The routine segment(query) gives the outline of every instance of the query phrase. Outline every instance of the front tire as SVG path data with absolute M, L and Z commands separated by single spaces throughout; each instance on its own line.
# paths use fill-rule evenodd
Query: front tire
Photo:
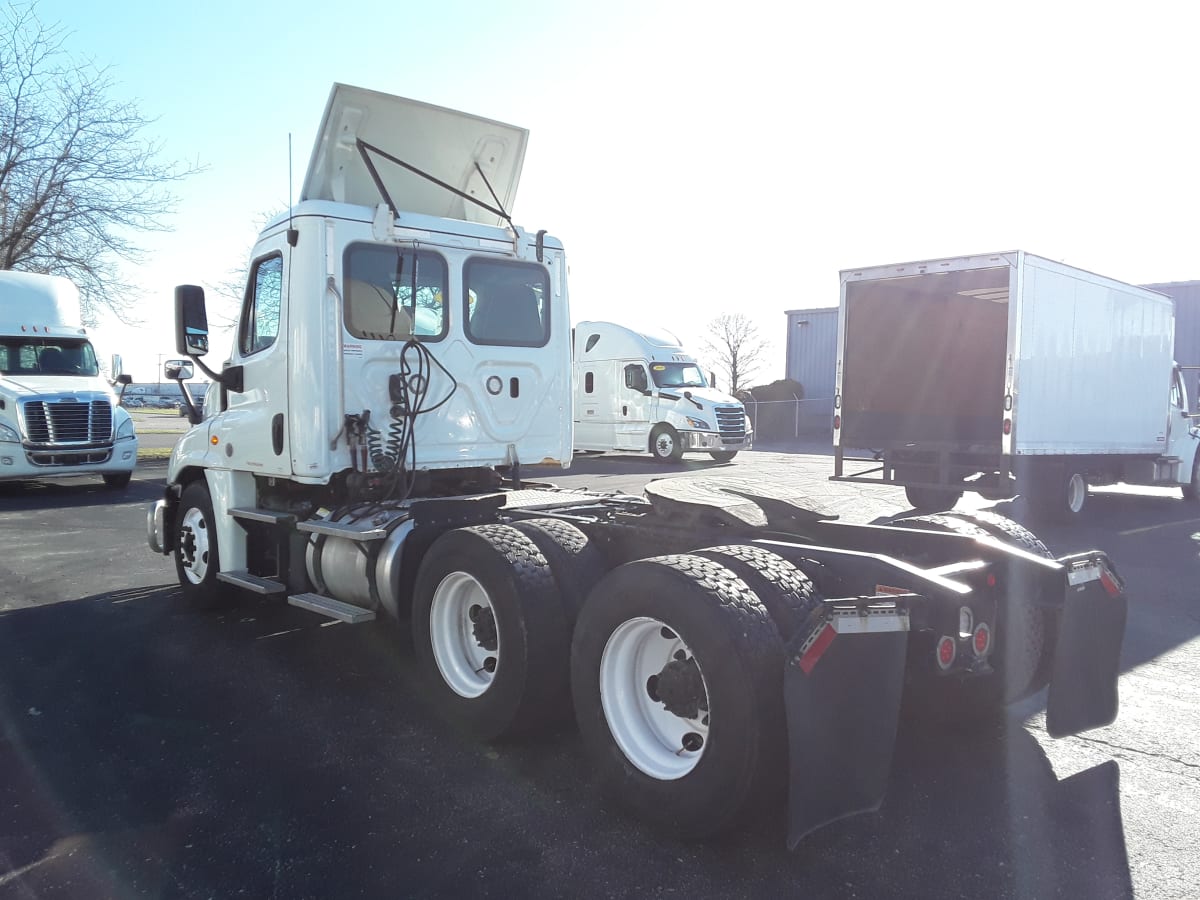
M 738 451 L 710 451 L 710 455 L 716 462 L 725 463 L 732 461 L 737 455 Z
M 1184 500 L 1192 502 L 1200 501 L 1200 449 L 1198 449 L 1195 455 L 1190 482 L 1182 486 L 1182 493 Z
M 568 676 L 568 632 L 550 565 L 532 540 L 509 525 L 488 524 L 449 530 L 436 539 L 423 556 L 414 587 L 412 623 L 415 652 L 439 708 L 483 740 L 497 740 L 530 733 L 561 717 L 566 708 Z
M 222 585 L 217 579 L 220 566 L 218 542 L 211 498 L 205 481 L 200 479 L 190 483 L 183 491 L 177 508 L 174 542 L 174 553 L 177 575 L 185 600 L 192 606 L 199 609 L 211 609 L 221 606 L 229 600 L 231 588 Z
M 593 591 L 580 616 L 572 645 L 571 680 L 577 722 L 605 794 L 640 820 L 682 839 L 699 839 L 729 830 L 769 798 L 779 796 L 784 770 L 785 731 L 782 692 L 783 649 L 780 637 L 765 608 L 746 585 L 721 564 L 692 555 L 674 555 L 634 561 L 611 571 Z
M 132 477 L 132 471 L 126 471 L 128 472 L 106 473 L 102 475 L 103 480 L 107 488 L 113 490 L 124 490 L 129 484 Z
M 649 445 L 651 454 L 660 462 L 677 462 L 682 459 L 683 451 L 677 431 L 669 425 L 661 424 L 655 427 L 651 433 Z

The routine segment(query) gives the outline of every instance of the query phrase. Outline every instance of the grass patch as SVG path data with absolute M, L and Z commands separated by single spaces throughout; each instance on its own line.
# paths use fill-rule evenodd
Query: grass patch
M 161 461 L 169 458 L 173 448 L 142 448 L 140 447 L 138 451 L 138 461 Z
M 139 415 L 162 416 L 169 416 L 178 417 L 178 411 L 176 407 L 166 408 L 140 407 L 124 407 L 130 414 Z
M 183 433 L 177 430 L 145 428 L 137 428 L 137 435 L 179 435 Z

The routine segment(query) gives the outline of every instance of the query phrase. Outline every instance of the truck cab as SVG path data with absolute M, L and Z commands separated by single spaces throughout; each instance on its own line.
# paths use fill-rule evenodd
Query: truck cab
M 107 486 L 116 489 L 127 487 L 136 464 L 138 445 L 133 421 L 127 411 L 120 407 L 111 385 L 102 377 L 96 354 L 82 325 L 78 289 L 68 279 L 50 275 L 0 271 L 0 480 L 19 480 L 67 476 L 100 475 Z
M 731 460 L 740 450 L 752 448 L 753 432 L 741 402 L 711 387 L 696 359 L 686 351 L 677 337 L 664 329 L 637 330 L 613 323 L 585 321 L 576 325 L 574 356 L 574 445 L 577 450 L 594 451 L 617 450 L 648 451 L 662 461 L 678 461 L 685 452 L 703 451 L 722 462 Z

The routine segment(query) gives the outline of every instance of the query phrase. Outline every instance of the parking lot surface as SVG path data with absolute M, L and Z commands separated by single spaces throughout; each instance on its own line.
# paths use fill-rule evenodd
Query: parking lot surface
M 1109 552 L 1129 584 L 1130 613 L 1123 654 L 1120 716 L 1111 727 L 1056 742 L 1044 734 L 1041 694 L 1015 708 L 1003 723 L 977 732 L 902 722 L 887 799 L 880 811 L 831 825 L 787 852 L 781 809 L 768 809 L 742 833 L 700 845 L 672 842 L 606 807 L 591 779 L 579 737 L 570 724 L 538 742 L 487 746 L 453 730 L 426 704 L 403 626 L 334 624 L 280 602 L 251 598 L 219 613 L 192 612 L 179 599 L 172 560 L 151 554 L 144 539 L 144 505 L 161 493 L 163 465 L 145 465 L 122 495 L 89 480 L 0 485 L 0 874 L 0 895 L 17 897 L 361 897 L 438 896 L 1194 897 L 1200 877 L 1194 838 L 1200 831 L 1200 591 L 1200 510 L 1167 491 L 1101 490 L 1082 526 L 1034 527 L 1057 555 L 1096 546 Z M 905 508 L 900 490 L 828 482 L 833 462 L 818 443 L 745 452 L 723 467 L 700 457 L 669 467 L 632 454 L 580 456 L 568 472 L 529 471 L 564 485 L 637 492 L 649 478 L 719 470 L 759 479 L 801 475 L 818 501 L 851 521 L 870 521 Z

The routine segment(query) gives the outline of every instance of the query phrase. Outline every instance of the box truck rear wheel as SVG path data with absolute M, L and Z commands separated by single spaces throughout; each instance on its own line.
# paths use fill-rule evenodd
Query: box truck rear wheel
M 1087 504 L 1088 496 L 1088 484 L 1085 474 L 1070 463 L 1051 462 L 1042 464 L 1026 474 L 1022 491 L 1026 495 L 1033 512 L 1043 519 L 1062 522 L 1072 522 L 1080 519 Z
M 912 485 L 906 485 L 905 490 L 907 501 L 914 509 L 924 512 L 936 512 L 948 510 L 954 507 L 962 496 L 963 491 L 946 488 Z
M 412 624 L 416 658 L 432 689 L 439 708 L 481 738 L 491 740 L 529 733 L 559 718 L 566 710 L 568 675 L 568 632 L 549 562 L 528 537 L 509 525 L 488 524 L 449 530 L 437 538 L 423 556 L 414 586 Z
M 651 452 L 656 459 L 663 462 L 678 462 L 682 457 L 683 451 L 678 434 L 674 428 L 665 424 L 659 424 L 651 432 L 649 445 Z
M 783 796 L 785 736 L 782 694 L 783 645 L 766 609 L 747 585 L 718 563 L 692 555 L 673 555 L 635 561 L 613 570 L 594 588 L 579 618 L 572 647 L 571 679 L 576 715 L 585 745 L 606 796 L 638 818 L 677 837 L 696 840 L 730 829 L 768 798 Z

